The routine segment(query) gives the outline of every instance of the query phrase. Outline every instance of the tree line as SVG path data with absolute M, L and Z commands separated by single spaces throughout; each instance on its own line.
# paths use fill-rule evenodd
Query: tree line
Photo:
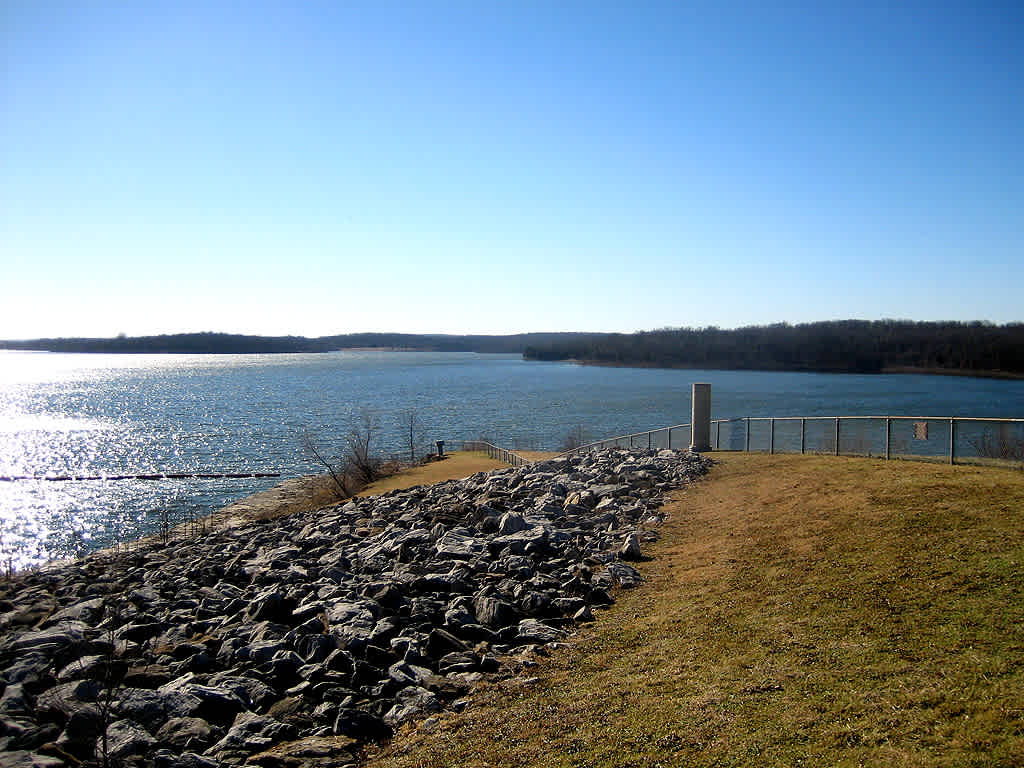
M 592 363 L 631 366 L 873 373 L 905 369 L 919 369 L 933 372 L 1024 375 L 1024 323 L 999 325 L 983 322 L 938 322 L 842 320 L 791 325 L 787 323 L 724 330 L 713 326 L 702 328 L 668 328 L 627 334 L 607 334 L 587 339 L 555 340 L 549 343 L 527 346 L 524 357 L 536 360 L 574 360 Z
M 531 333 L 502 336 L 496 335 L 470 335 L 371 333 L 344 334 L 311 338 L 296 336 L 264 336 L 204 332 L 133 337 L 123 336 L 112 338 L 53 338 L 0 341 L 0 349 L 84 353 L 166 353 L 189 354 L 318 353 L 357 348 L 404 349 L 424 351 L 506 353 L 522 353 L 527 346 L 548 344 L 577 337 L 588 338 L 595 334 L 563 333 Z
M 725 330 L 712 326 L 701 328 L 667 328 L 628 334 L 580 333 L 532 333 L 508 335 L 475 335 L 364 333 L 335 335 L 312 338 L 297 336 L 259 336 L 208 332 L 112 338 L 57 338 L 0 342 L 0 349 L 90 353 L 172 353 L 185 354 L 318 353 L 357 348 L 456 352 L 521 353 L 529 360 L 568 360 L 611 365 L 694 368 L 873 373 L 906 368 L 951 373 L 1024 375 L 1024 322 L 999 325 L 983 322 L 938 322 L 841 320 L 792 325 L 784 323 Z

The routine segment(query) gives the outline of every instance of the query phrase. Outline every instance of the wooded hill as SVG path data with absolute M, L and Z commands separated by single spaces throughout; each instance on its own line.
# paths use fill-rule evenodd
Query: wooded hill
M 487 335 L 429 335 L 386 333 L 357 333 L 310 338 L 298 336 L 257 336 L 207 332 L 153 336 L 104 338 L 52 338 L 18 341 L 0 341 L 0 349 L 85 353 L 168 353 L 191 354 L 316 353 L 357 348 L 402 349 L 428 351 L 506 353 L 522 353 L 527 346 L 541 346 L 562 341 L 589 339 L 597 334 L 567 333 L 531 333 L 505 336 Z
M 528 346 L 523 356 L 537 360 L 570 360 L 611 365 L 694 368 L 839 372 L 879 372 L 911 368 L 944 373 L 1024 374 L 1024 322 L 999 326 L 982 322 L 916 322 L 897 320 L 868 321 L 848 320 L 792 325 L 785 323 L 725 330 L 716 327 L 663 329 L 629 334 L 610 334 L 584 339 L 566 339 Z
M 253 336 L 210 332 L 137 337 L 40 339 L 25 341 L 0 341 L 0 349 L 90 353 L 181 353 L 185 354 L 318 353 L 346 349 L 397 349 L 427 351 L 496 353 L 521 353 L 528 359 L 547 361 L 571 360 L 608 365 L 721 369 L 844 372 L 878 372 L 907 369 L 946 373 L 1024 376 L 1024 322 L 1000 326 L 986 323 L 843 320 L 793 325 L 784 323 L 727 330 L 716 328 L 671 328 L 627 334 L 575 333 L 531 333 L 511 335 L 470 335 L 371 333 L 346 334 L 311 338 L 296 336 Z

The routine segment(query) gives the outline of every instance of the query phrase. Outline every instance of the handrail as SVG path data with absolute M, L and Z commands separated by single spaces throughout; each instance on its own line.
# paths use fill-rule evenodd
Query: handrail
M 742 417 L 712 420 L 714 450 L 722 450 L 722 425 L 737 422 L 745 422 L 746 428 L 741 451 L 751 452 L 750 423 L 755 422 L 767 422 L 769 426 L 767 453 L 776 453 L 775 421 L 801 422 L 800 453 L 807 453 L 806 421 L 823 421 L 834 422 L 835 426 L 828 450 L 838 456 L 842 453 L 840 439 L 842 423 L 848 421 L 879 421 L 885 424 L 884 440 L 880 444 L 879 455 L 887 460 L 893 455 L 891 426 L 893 421 L 941 422 L 949 425 L 948 446 L 943 453 L 951 464 L 958 460 L 956 448 L 957 423 L 1024 424 L 1024 418 L 1010 418 L 958 416 L 881 416 L 859 415 L 842 416 L 820 415 L 816 416 L 776 416 Z M 654 448 L 654 434 L 667 433 L 665 445 L 672 448 L 672 430 L 691 429 L 691 424 L 685 423 L 596 440 L 556 454 L 555 459 L 629 442 L 628 447 Z M 468 450 L 486 450 L 489 456 L 515 466 L 533 463 L 524 457 L 484 441 L 465 441 L 463 445 Z
M 888 419 L 926 421 L 947 421 L 952 420 L 959 421 L 1013 423 L 1024 423 L 1024 419 L 989 417 L 937 416 L 869 415 L 855 415 L 845 416 L 824 415 L 820 416 L 775 416 L 753 417 L 739 417 L 735 420 L 761 421 L 804 420 L 833 420 L 837 418 L 843 420 L 875 420 Z M 715 421 L 731 421 L 729 419 Z
M 561 452 L 556 457 L 573 455 L 573 454 L 591 450 L 599 450 L 607 444 L 612 443 L 616 444 L 620 441 L 629 439 L 629 447 L 633 447 L 634 438 L 645 436 L 648 440 L 648 448 L 652 447 L 653 433 L 667 432 L 668 445 L 671 445 L 671 431 L 677 429 L 690 429 L 690 423 L 685 423 L 638 432 L 599 440 Z M 730 420 L 714 420 L 712 423 Z
M 490 458 L 509 464 L 514 467 L 523 466 L 534 462 L 511 451 L 481 440 L 476 440 L 472 441 L 463 441 L 463 450 L 485 450 Z
M 722 450 L 722 425 L 732 422 L 742 422 L 746 423 L 745 434 L 741 436 L 743 444 L 739 450 L 748 452 L 752 450 L 750 427 L 752 422 L 769 423 L 768 441 L 766 449 L 768 453 L 776 453 L 775 421 L 800 422 L 800 454 L 808 451 L 806 422 L 833 422 L 835 426 L 828 450 L 838 456 L 843 453 L 840 441 L 842 423 L 849 421 L 875 421 L 884 423 L 884 436 L 880 439 L 880 456 L 888 459 L 893 456 L 892 435 L 892 422 L 941 422 L 949 425 L 948 445 L 940 455 L 945 455 L 951 464 L 969 457 L 957 455 L 958 424 L 966 423 L 1024 425 L 1024 418 L 1010 418 L 959 416 L 883 416 L 857 415 L 843 416 L 820 415 L 816 416 L 779 416 L 741 417 L 711 420 L 714 450 Z M 680 424 L 594 441 L 558 454 L 558 456 L 566 456 L 628 442 L 629 447 L 635 447 L 636 438 L 647 437 L 647 448 L 653 447 L 653 435 L 664 432 L 668 433 L 667 445 L 671 448 L 671 431 L 677 429 L 689 429 L 691 424 Z M 1023 446 L 1014 450 L 1013 456 L 1024 450 Z

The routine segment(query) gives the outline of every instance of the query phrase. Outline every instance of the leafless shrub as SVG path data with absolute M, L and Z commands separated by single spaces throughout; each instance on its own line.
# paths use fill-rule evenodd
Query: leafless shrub
M 118 698 L 117 693 L 121 686 L 125 672 L 125 666 L 121 660 L 117 658 L 117 640 L 114 632 L 122 623 L 122 606 L 120 597 L 107 598 L 104 604 L 104 610 L 107 627 L 103 653 L 101 682 L 103 686 L 102 693 L 96 702 L 99 712 L 98 756 L 104 768 L 108 768 L 115 763 L 110 754 L 108 733 L 113 717 L 114 704 Z
M 166 546 L 169 542 L 171 529 L 169 512 L 166 508 L 160 509 L 159 524 L 159 533 L 162 544 Z
M 303 433 L 302 444 L 304 452 L 326 471 L 338 498 L 348 498 L 365 486 L 384 476 L 396 468 L 386 464 L 375 452 L 375 442 L 379 432 L 379 421 L 376 415 L 369 411 L 362 411 L 344 437 L 344 455 L 335 457 L 309 432 Z
M 302 436 L 302 443 L 304 452 L 325 469 L 339 498 L 346 498 L 350 496 L 350 484 L 346 472 L 345 460 L 331 460 L 317 442 L 313 435 L 307 432 Z
M 347 449 L 346 464 L 359 483 L 366 485 L 378 479 L 381 475 L 381 459 L 373 454 L 373 443 L 379 431 L 379 420 L 373 412 L 364 409 L 350 428 L 346 439 Z

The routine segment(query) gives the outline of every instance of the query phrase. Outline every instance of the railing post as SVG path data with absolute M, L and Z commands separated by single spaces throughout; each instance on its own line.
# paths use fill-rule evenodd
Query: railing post
M 770 420 L 769 448 L 769 454 L 772 455 L 774 454 L 774 431 L 775 419 L 773 416 Z
M 647 433 L 648 439 L 648 449 L 650 450 L 652 447 L 652 434 L 650 431 Z
M 885 459 L 890 460 L 891 426 L 891 419 L 886 416 L 885 423 Z
M 710 451 L 711 397 L 711 383 L 692 383 L 691 415 L 691 442 L 690 449 L 695 452 Z
M 955 432 L 956 422 L 955 418 L 950 418 L 949 423 L 950 436 L 949 449 L 949 464 L 955 464 Z
M 835 417 L 835 441 L 834 452 L 836 456 L 840 456 L 840 417 Z
M 721 442 L 720 438 L 721 428 L 721 420 L 716 421 L 716 437 L 715 450 L 721 450 Z
M 806 419 L 801 417 L 801 455 L 805 454 L 806 446 Z
M 667 447 L 670 451 L 672 446 L 671 445 L 672 429 L 670 426 L 667 430 Z
M 750 417 L 745 417 L 745 432 L 744 451 L 749 453 L 750 447 Z

